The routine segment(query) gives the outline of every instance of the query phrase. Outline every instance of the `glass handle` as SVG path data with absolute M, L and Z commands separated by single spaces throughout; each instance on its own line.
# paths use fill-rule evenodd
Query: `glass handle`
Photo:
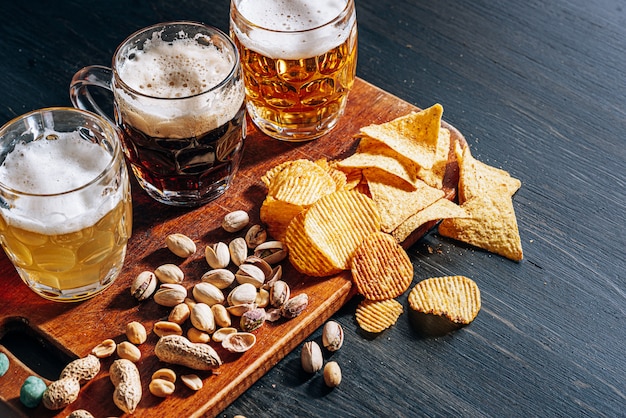
M 71 80 L 69 93 L 71 101 L 74 107 L 96 113 L 105 118 L 110 122 L 114 124 L 109 115 L 104 112 L 98 104 L 89 90 L 90 86 L 98 87 L 112 91 L 112 81 L 113 73 L 111 68 L 96 65 L 85 67 L 78 71 Z

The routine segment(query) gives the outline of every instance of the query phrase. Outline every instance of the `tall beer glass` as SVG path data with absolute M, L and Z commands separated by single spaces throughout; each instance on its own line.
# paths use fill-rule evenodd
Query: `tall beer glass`
M 58 301 L 77 301 L 91 297 L 111 285 L 122 268 L 128 239 L 131 235 L 132 211 L 129 180 L 118 134 L 110 123 L 97 115 L 72 108 L 48 108 L 31 112 L 9 122 L 0 129 L 0 243 L 24 282 L 34 291 L 45 298 Z
M 323 135 L 334 127 L 345 108 L 348 94 L 354 83 L 357 58 L 357 27 L 354 0 L 310 0 L 288 1 L 266 0 L 231 0 L 230 23 L 231 36 L 239 49 L 246 90 L 248 112 L 256 125 L 265 133 L 275 138 L 290 141 L 301 141 L 313 139 Z
M 70 96 L 74 106 L 104 114 L 90 93 L 88 86 L 104 87 L 113 91 L 116 123 L 123 134 L 124 151 L 138 182 L 149 195 L 162 203 L 178 206 L 198 206 L 218 197 L 229 187 L 241 161 L 245 131 L 244 91 L 237 50 L 229 37 L 218 29 L 194 22 L 172 22 L 159 24 L 140 30 L 129 37 L 116 49 L 111 67 L 90 66 L 78 71 L 71 82 Z

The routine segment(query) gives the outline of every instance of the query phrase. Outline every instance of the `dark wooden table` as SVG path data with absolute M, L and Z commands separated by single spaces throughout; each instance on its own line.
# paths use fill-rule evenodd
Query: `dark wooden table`
M 514 199 L 526 260 L 517 263 L 449 241 L 432 232 L 408 250 L 415 267 L 415 282 L 432 276 L 464 274 L 476 280 L 481 290 L 484 305 L 473 325 L 443 337 L 424 339 L 413 332 L 405 316 L 392 328 L 372 340 L 361 335 L 353 317 L 358 298 L 351 299 L 334 317 L 346 330 L 345 346 L 332 357 L 343 366 L 343 382 L 336 390 L 326 390 L 320 376 L 310 377 L 302 373 L 297 348 L 222 412 L 220 416 L 455 416 L 626 416 L 626 226 L 626 9 L 619 0 L 524 2 L 508 0 L 480 1 L 356 0 L 359 25 L 359 77 L 421 108 L 439 101 L 445 108 L 444 118 L 463 132 L 476 158 L 507 170 L 524 182 Z M 55 105 L 70 105 L 66 87 L 74 72 L 87 64 L 108 64 L 115 48 L 132 31 L 159 21 L 185 19 L 200 20 L 228 30 L 228 1 L 51 1 L 4 2 L 0 9 L 0 124 L 29 110 Z M 309 338 L 320 339 L 319 328 Z

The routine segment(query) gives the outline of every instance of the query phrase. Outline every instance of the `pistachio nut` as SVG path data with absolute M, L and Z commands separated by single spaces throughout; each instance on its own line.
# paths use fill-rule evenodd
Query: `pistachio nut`
M 323 364 L 323 359 L 322 352 L 318 344 L 314 341 L 307 341 L 303 345 L 301 353 L 301 363 L 303 368 L 305 372 L 310 373 L 314 373 L 318 371 L 322 368 Z
M 135 297 L 138 301 L 142 301 L 149 298 L 153 294 L 156 289 L 157 285 L 157 279 L 153 272 L 147 271 L 143 271 L 134 279 L 130 287 L 130 291 L 133 297 Z
M 341 370 L 337 362 L 333 361 L 329 361 L 324 367 L 323 374 L 324 381 L 327 387 L 333 388 L 339 385 L 342 379 Z
M 344 335 L 343 329 L 339 323 L 331 320 L 326 323 L 323 328 L 322 335 L 322 341 L 323 345 L 328 351 L 332 352 L 336 351 L 340 349 L 343 343 Z
M 264 308 L 256 308 L 244 312 L 240 319 L 240 327 L 242 331 L 247 332 L 251 332 L 257 329 L 263 325 L 265 321 L 266 315 Z
M 281 312 L 284 317 L 289 319 L 294 318 L 299 315 L 304 311 L 308 305 L 308 294 L 302 293 L 288 300 L 281 308 Z
M 265 281 L 272 277 L 273 270 L 271 265 L 261 258 L 253 255 L 251 255 L 244 260 L 244 264 L 248 264 L 253 265 L 259 268 L 263 273 L 265 277 Z
M 209 245 L 205 248 L 205 257 L 207 262 L 212 268 L 217 269 L 222 268 L 226 268 L 230 262 L 230 255 L 228 247 L 224 242 L 220 242 Z
M 166 245 L 171 252 L 180 257 L 186 258 L 192 255 L 196 252 L 196 246 L 192 239 L 185 235 L 178 233 L 167 235 L 165 241 Z
M 207 332 L 209 334 L 214 332 L 216 328 L 216 325 L 214 316 L 210 306 L 204 303 L 197 303 L 191 311 L 190 317 L 191 323 L 196 329 Z
M 235 278 L 239 284 L 243 284 L 248 283 L 252 284 L 256 289 L 260 288 L 264 284 L 265 280 L 265 275 L 263 271 L 258 267 L 252 264 L 244 264 L 239 265 L 239 268 L 235 274 Z
M 239 285 L 232 289 L 228 295 L 227 299 L 228 305 L 232 306 L 237 305 L 254 303 L 256 299 L 257 289 L 253 284 L 249 283 L 245 283 Z
M 270 303 L 272 307 L 280 308 L 289 300 L 290 296 L 290 289 L 287 283 L 281 280 L 277 280 L 279 281 L 274 282 L 269 291 L 270 295 Z
M 187 295 L 187 289 L 183 286 L 179 284 L 170 284 L 166 283 L 161 285 L 154 295 L 154 300 L 157 304 L 168 307 L 173 307 L 180 303 L 184 302 Z
M 242 264 L 248 255 L 248 250 L 247 245 L 244 238 L 240 237 L 237 237 L 230 242 L 228 246 L 231 259 L 234 264 L 238 266 Z
M 155 269 L 154 273 L 161 283 L 179 284 L 183 282 L 184 278 L 184 274 L 182 270 L 177 265 L 173 264 L 165 264 L 160 266 Z
M 254 255 L 258 257 L 263 259 L 270 264 L 275 264 L 285 259 L 288 253 L 287 248 L 281 241 L 267 241 L 255 247 L 254 251 Z
M 282 318 L 281 308 L 268 308 L 270 309 L 266 309 L 266 321 L 273 322 L 274 322 Z
M 222 224 L 223 229 L 229 232 L 237 232 L 243 229 L 248 225 L 250 220 L 248 214 L 242 210 L 238 210 L 233 212 L 228 213 L 223 219 Z
M 210 306 L 223 303 L 225 299 L 224 294 L 221 289 L 210 283 L 206 282 L 201 282 L 196 284 L 193 288 L 192 293 L 196 301 L 204 303 Z
M 201 281 L 213 284 L 215 286 L 220 289 L 224 289 L 228 287 L 235 281 L 235 277 L 234 273 L 227 269 L 223 268 L 217 268 L 209 271 L 203 274 Z
M 248 248 L 252 249 L 266 241 L 267 237 L 267 231 L 262 225 L 256 224 L 250 227 L 245 236 L 245 240 Z

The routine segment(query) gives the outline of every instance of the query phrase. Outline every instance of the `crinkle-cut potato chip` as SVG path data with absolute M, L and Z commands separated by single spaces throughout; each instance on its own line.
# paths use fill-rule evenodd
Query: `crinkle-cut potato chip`
M 365 237 L 371 233 L 380 230 L 380 217 L 376 205 L 369 197 L 354 191 L 337 191 L 320 199 L 308 209 L 304 218 L 304 229 L 311 242 L 331 261 L 332 265 L 342 270 L 349 269 L 350 261 L 356 249 Z
M 469 147 L 462 148 L 457 146 L 455 150 L 456 155 L 459 165 L 459 181 L 458 188 L 459 202 L 462 203 L 473 198 L 473 197 L 483 195 L 496 188 L 504 187 L 508 196 L 513 196 L 521 186 L 521 181 L 513 177 L 506 171 L 486 164 L 473 157 L 470 151 Z
M 376 301 L 365 299 L 359 303 L 356 309 L 356 320 L 360 327 L 365 331 L 371 333 L 379 333 L 395 324 L 403 311 L 403 306 L 397 301 L 393 299 L 389 299 L 380 301 Z
M 417 176 L 419 178 L 432 187 L 443 189 L 443 182 L 449 160 L 450 146 L 451 137 L 450 130 L 446 128 L 440 128 L 437 149 L 434 161 L 432 167 L 429 169 L 418 167 Z
M 363 134 L 380 141 L 425 169 L 431 168 L 434 164 L 437 152 L 437 146 L 443 108 L 440 104 L 436 104 L 419 112 L 414 112 L 379 125 L 370 125 L 360 129 Z
M 476 196 L 460 205 L 464 210 L 470 214 L 471 218 L 452 218 L 444 219 L 440 224 L 438 229 L 440 234 L 498 254 L 515 261 L 522 261 L 523 255 L 520 237 L 512 200 L 509 194 L 509 190 L 506 186 L 502 185 L 485 194 Z
M 476 318 L 481 307 L 481 300 L 479 288 L 475 282 L 466 276 L 446 276 L 426 279 L 416 284 L 409 294 L 408 298 L 409 308 L 409 317 L 411 322 L 421 333 L 429 335 L 441 335 L 469 324 Z
M 306 233 L 304 223 L 304 218 L 307 212 L 302 212 L 294 217 L 287 228 L 285 236 L 285 243 L 289 250 L 289 259 L 295 269 L 304 274 L 316 277 L 322 277 L 341 272 L 341 270 L 332 264 L 325 255 L 318 248 Z
M 377 204 L 381 218 L 381 227 L 384 232 L 391 232 L 409 217 L 419 211 L 427 207 L 444 196 L 444 191 L 430 186 L 421 180 L 416 184 L 416 190 L 407 190 L 402 188 L 403 184 L 394 183 L 394 178 L 381 179 L 377 172 L 364 169 L 364 175 L 368 182 L 369 189 L 373 200 Z
M 390 233 L 399 243 L 406 240 L 414 231 L 427 222 L 436 221 L 448 218 L 466 218 L 470 216 L 462 207 L 451 201 L 445 198 L 443 198 L 436 201 L 427 207 L 411 216 Z
M 342 161 L 338 162 L 338 166 L 343 169 L 377 169 L 386 173 L 387 176 L 394 176 L 406 183 L 406 187 L 410 187 L 414 188 L 415 184 L 418 180 L 417 174 L 420 168 L 417 164 L 401 155 L 396 151 L 380 141 L 362 135 L 356 152 Z
M 263 202 L 260 209 L 260 218 L 262 222 L 266 224 L 269 235 L 277 240 L 283 240 L 288 226 L 290 222 L 294 217 L 305 209 L 305 207 L 301 205 L 295 205 L 284 201 L 278 200 L 271 196 L 267 196 Z
M 407 290 L 413 280 L 413 266 L 409 257 L 406 252 L 395 240 L 391 235 L 383 232 L 374 232 L 364 239 L 356 251 L 352 259 L 351 268 L 353 280 L 359 293 L 369 300 L 382 300 L 391 299 L 399 296 Z
M 342 171 L 333 166 L 331 166 L 327 159 L 319 159 L 314 162 L 321 167 L 328 173 L 335 183 L 335 190 L 341 190 L 346 188 L 347 179 L 346 174 Z
M 280 200 L 297 205 L 307 206 L 312 204 L 320 198 L 335 191 L 336 189 L 336 183 L 326 170 L 312 161 L 304 159 L 298 159 L 290 163 L 279 164 L 280 170 L 273 169 L 266 173 L 264 182 L 268 185 L 268 195 Z

